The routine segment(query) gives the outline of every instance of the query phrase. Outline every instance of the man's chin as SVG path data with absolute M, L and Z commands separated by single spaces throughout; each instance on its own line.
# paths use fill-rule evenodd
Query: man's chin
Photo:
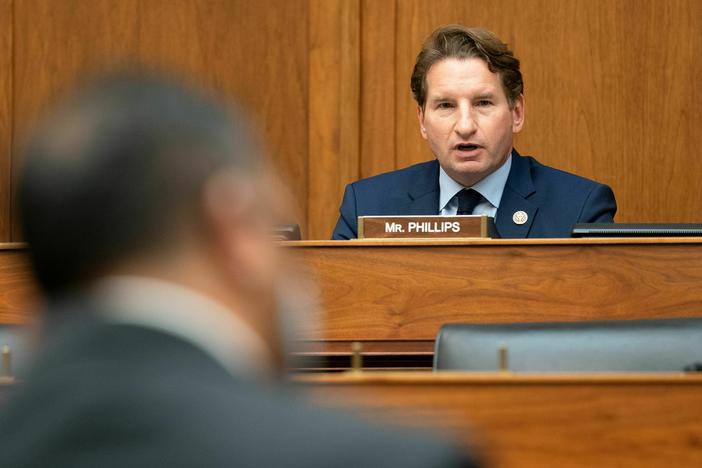
M 443 167 L 448 175 L 458 182 L 465 186 L 469 186 L 473 185 L 481 180 L 489 174 L 489 169 L 483 161 L 461 161 L 459 162 L 453 161 L 450 168 Z

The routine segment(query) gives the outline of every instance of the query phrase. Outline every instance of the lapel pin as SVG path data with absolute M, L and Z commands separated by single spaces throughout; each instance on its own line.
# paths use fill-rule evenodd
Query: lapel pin
M 522 225 L 526 223 L 528 219 L 528 214 L 525 212 L 520 210 L 514 213 L 512 218 L 514 223 L 518 225 Z

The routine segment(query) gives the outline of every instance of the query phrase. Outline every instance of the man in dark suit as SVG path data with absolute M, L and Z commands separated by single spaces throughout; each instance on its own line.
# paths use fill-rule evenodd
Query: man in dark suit
M 212 98 L 152 76 L 125 75 L 104 79 L 77 94 L 44 121 L 28 144 L 19 185 L 21 221 L 31 250 L 32 265 L 47 302 L 46 338 L 33 368 L 0 409 L 0 464 L 4 467 L 163 467 L 472 466 L 471 462 L 448 445 L 410 432 L 389 432 L 366 425 L 350 417 L 313 408 L 301 402 L 276 380 L 284 352 L 281 343 L 281 311 L 295 305 L 294 296 L 280 296 L 281 285 L 290 267 L 267 238 L 281 204 L 242 118 L 219 107 Z
M 357 217 L 367 215 L 455 215 L 486 214 L 495 218 L 497 231 L 503 238 L 550 237 L 569 237 L 573 224 L 592 222 L 613 222 L 617 206 L 612 190 L 604 185 L 542 165 L 533 158 L 520 156 L 513 147 L 513 137 L 524 125 L 524 106 L 523 83 L 518 61 L 504 43 L 492 33 L 481 29 L 452 25 L 437 29 L 425 42 L 416 62 L 411 80 L 411 88 L 415 97 L 421 135 L 427 140 L 436 160 L 361 180 L 347 186 L 340 209 L 340 216 L 333 234 L 333 239 L 350 239 L 358 236 Z

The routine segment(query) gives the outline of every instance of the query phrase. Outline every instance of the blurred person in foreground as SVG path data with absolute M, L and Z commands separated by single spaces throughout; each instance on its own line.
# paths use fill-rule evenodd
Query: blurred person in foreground
M 447 445 L 410 432 L 390 432 L 368 426 L 351 417 L 311 407 L 293 398 L 276 377 L 280 371 L 283 353 L 280 309 L 295 298 L 279 297 L 286 266 L 281 252 L 267 238 L 280 206 L 275 186 L 243 116 L 216 103 L 214 98 L 153 74 L 123 73 L 105 77 L 73 95 L 49 114 L 28 141 L 19 188 L 21 220 L 36 277 L 46 297 L 47 337 L 32 369 L 0 411 L 0 464 L 4 467 L 159 467 L 389 466 L 398 467 L 469 466 L 473 464 Z

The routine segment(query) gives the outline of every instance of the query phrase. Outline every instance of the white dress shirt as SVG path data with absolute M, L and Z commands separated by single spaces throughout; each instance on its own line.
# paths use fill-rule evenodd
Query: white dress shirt
M 244 374 L 254 377 L 262 377 L 269 373 L 271 366 L 269 349 L 260 336 L 249 326 L 223 305 L 195 291 L 173 283 L 156 279 L 136 276 L 113 276 L 100 281 L 94 292 L 100 301 L 108 305 L 106 319 L 116 323 L 133 325 L 153 329 L 179 338 L 195 346 L 206 353 L 233 374 Z
M 439 177 L 440 196 L 439 199 L 439 208 L 441 216 L 447 216 L 456 215 L 458 208 L 458 200 L 456 196 L 459 192 L 465 188 L 471 188 L 481 194 L 483 199 L 475 208 L 472 214 L 480 215 L 484 214 L 495 218 L 510 171 L 512 162 L 511 154 L 502 166 L 492 173 L 471 187 L 464 187 L 453 179 L 440 166 Z

